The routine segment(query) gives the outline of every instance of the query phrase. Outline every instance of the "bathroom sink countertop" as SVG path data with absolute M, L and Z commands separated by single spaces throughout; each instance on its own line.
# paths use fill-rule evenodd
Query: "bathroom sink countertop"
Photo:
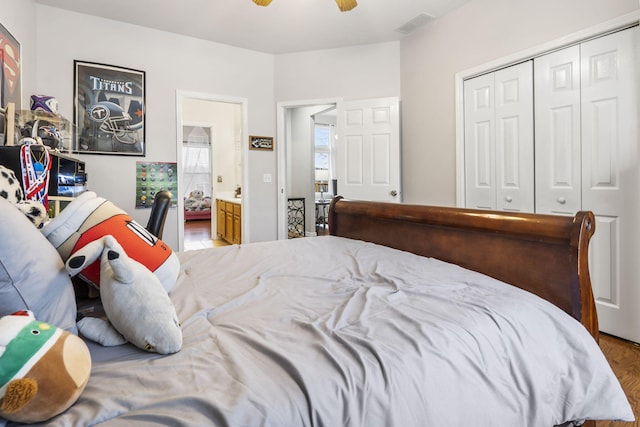
M 228 194 L 224 193 L 218 193 L 216 196 L 217 199 L 225 201 L 225 202 L 236 203 L 240 204 L 243 198 L 239 197 L 235 197 L 233 193 Z

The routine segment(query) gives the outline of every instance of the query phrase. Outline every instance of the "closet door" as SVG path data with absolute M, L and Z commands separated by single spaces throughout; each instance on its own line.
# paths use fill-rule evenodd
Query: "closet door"
M 534 165 L 532 160 L 534 156 L 533 111 L 532 61 L 527 62 L 500 70 L 495 73 L 495 116 L 497 209 L 502 210 L 515 211 L 534 212 Z
M 533 112 L 532 65 L 530 61 L 467 80 L 464 87 L 465 117 L 465 206 L 473 208 L 533 212 L 534 206 L 533 149 Z
M 580 51 L 578 45 L 539 57 L 534 60 L 535 114 L 535 208 L 537 213 L 572 215 L 581 209 L 581 162 L 580 107 Z
M 593 211 L 596 216 L 596 232 L 590 248 L 590 269 L 598 310 L 600 330 L 640 343 L 640 151 L 638 147 L 639 83 L 640 70 L 638 66 L 639 30 L 635 27 L 581 44 L 582 148 L 582 208 Z
M 465 205 L 470 208 L 487 209 L 496 209 L 495 162 L 495 117 L 494 94 L 494 74 L 490 73 L 464 81 L 464 97 L 465 161 Z

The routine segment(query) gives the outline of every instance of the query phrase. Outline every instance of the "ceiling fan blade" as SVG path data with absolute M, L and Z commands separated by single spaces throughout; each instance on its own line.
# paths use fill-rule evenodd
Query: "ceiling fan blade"
M 339 8 L 342 12 L 349 11 L 356 7 L 358 5 L 357 4 L 356 0 L 336 0 L 336 2 Z

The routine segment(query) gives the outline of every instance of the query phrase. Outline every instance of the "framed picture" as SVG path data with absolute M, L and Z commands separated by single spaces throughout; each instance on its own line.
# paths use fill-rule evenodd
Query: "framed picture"
M 14 103 L 16 108 L 21 110 L 21 55 L 20 44 L 2 24 L 0 24 L 0 107 L 5 107 L 9 103 Z
M 176 207 L 177 201 L 175 198 L 178 193 L 177 186 L 177 164 L 174 162 L 136 162 L 136 195 L 135 208 L 151 208 L 155 197 L 156 193 L 162 190 L 169 190 L 172 194 L 171 207 Z
M 274 150 L 274 138 L 265 136 L 249 136 L 249 148 L 253 150 Z
M 122 67 L 74 60 L 74 134 L 72 151 L 76 153 L 145 156 L 146 145 L 145 136 L 145 72 Z

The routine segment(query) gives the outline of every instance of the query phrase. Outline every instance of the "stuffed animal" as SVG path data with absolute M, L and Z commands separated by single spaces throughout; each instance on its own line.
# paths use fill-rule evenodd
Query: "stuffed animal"
M 204 192 L 200 190 L 191 191 L 189 197 L 185 201 L 185 209 L 188 211 L 201 211 L 209 208 L 206 200 L 204 196 Z
M 140 263 L 130 258 L 113 236 L 107 235 L 86 245 L 70 257 L 66 264 L 68 273 L 73 276 L 95 260 L 100 259 L 101 277 L 100 295 L 105 313 L 108 320 L 88 317 L 81 319 L 78 323 L 78 329 L 82 335 L 105 346 L 120 345 L 128 341 L 141 349 L 162 354 L 170 354 L 179 351 L 182 345 L 182 332 L 175 309 L 166 291 L 156 276 Z
M 26 199 L 20 182 L 15 175 L 14 171 L 4 166 L 0 165 L 0 196 L 6 199 L 20 210 L 37 228 L 41 228 L 44 224 L 49 219 L 47 211 L 44 205 L 38 201 Z
M 0 416 L 11 421 L 26 423 L 43 422 L 63 412 L 77 400 L 87 384 L 91 369 L 91 356 L 85 343 L 75 335 L 49 324 L 35 320 L 33 313 L 29 311 L 22 311 L 0 318 Z
M 58 251 L 63 261 L 68 260 L 72 254 L 91 242 L 97 240 L 108 234 L 114 236 L 130 257 L 144 265 L 156 275 L 167 292 L 171 291 L 175 284 L 180 268 L 180 264 L 176 255 L 166 243 L 154 236 L 124 211 L 106 199 L 97 196 L 95 192 L 87 191 L 78 196 L 70 203 L 54 218 L 42 228 L 42 232 L 49 241 Z M 97 260 L 79 273 L 79 277 L 97 289 L 101 286 L 100 264 Z

